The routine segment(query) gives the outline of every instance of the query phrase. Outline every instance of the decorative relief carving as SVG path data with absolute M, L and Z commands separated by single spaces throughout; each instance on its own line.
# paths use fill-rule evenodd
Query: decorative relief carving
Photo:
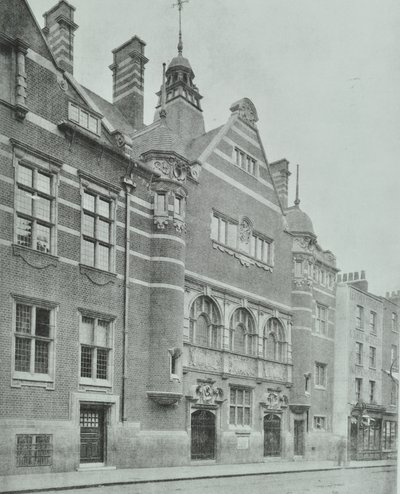
M 189 176 L 195 180 L 197 181 L 199 178 L 200 173 L 201 169 L 201 165 L 198 163 L 193 163 L 190 165 L 189 172 Z
M 251 100 L 247 98 L 244 98 L 239 101 L 233 104 L 230 109 L 233 112 L 238 112 L 239 118 L 249 125 L 254 128 L 256 125 L 257 120 L 258 122 L 258 117 L 256 109 L 254 105 Z
M 206 349 L 190 346 L 185 348 L 187 348 L 187 352 L 185 352 L 186 360 L 188 366 L 193 367 L 200 368 L 205 370 L 222 371 L 222 359 L 221 354 L 217 351 L 208 350 Z
M 183 221 L 176 219 L 174 219 L 173 222 L 173 224 L 177 232 L 178 231 L 180 233 L 186 233 L 186 223 L 183 222 Z
M 24 260 L 26 264 L 36 269 L 43 269 L 52 266 L 57 268 L 58 261 L 58 257 L 51 255 L 47 253 L 43 253 L 32 249 L 22 247 L 17 245 L 13 245 L 13 255 L 20 257 Z
M 287 379 L 286 370 L 286 366 L 283 364 L 272 362 L 265 362 L 264 360 L 263 365 L 264 369 L 264 377 L 280 381 L 286 381 Z
M 194 390 L 193 397 L 197 400 L 199 404 L 210 405 L 214 404 L 223 400 L 223 390 L 220 388 L 215 386 L 214 383 L 201 382 L 196 386 L 194 386 Z
M 238 259 L 242 266 L 248 267 L 251 266 L 256 266 L 272 273 L 273 269 L 272 267 L 261 262 L 253 258 L 249 257 L 230 248 L 218 243 L 214 241 L 213 244 L 213 248 L 214 248 L 230 255 Z
M 281 410 L 282 408 L 286 408 L 288 405 L 288 400 L 289 402 L 287 395 L 283 394 L 282 394 L 280 390 L 276 390 L 274 391 L 269 391 L 267 394 L 266 398 L 265 405 L 268 409 L 275 410 Z
M 240 222 L 239 229 L 239 234 L 240 242 L 246 244 L 246 245 L 250 242 L 251 234 L 252 236 L 253 227 L 251 221 L 247 218 L 242 218 Z
M 168 224 L 168 217 L 162 216 L 156 216 L 158 217 L 154 217 L 154 223 L 159 230 L 164 230 L 165 228 Z
M 236 355 L 229 355 L 227 359 L 227 372 L 234 375 L 243 376 L 256 377 L 257 375 L 256 361 L 252 358 L 244 357 Z
M 92 267 L 80 264 L 80 273 L 85 275 L 90 281 L 96 285 L 100 286 L 104 286 L 110 283 L 114 284 L 117 276 L 116 274 L 103 271 L 97 269 Z
M 294 285 L 297 287 L 304 287 L 306 286 L 311 287 L 313 284 L 312 280 L 304 278 L 302 279 L 297 279 L 293 281 Z
M 294 242 L 295 246 L 296 246 L 302 250 L 303 250 L 314 253 L 315 249 L 315 245 L 316 241 L 314 238 L 307 236 L 303 237 L 295 237 Z
M 166 157 L 153 160 L 153 168 L 159 171 L 164 176 L 161 178 L 167 178 L 181 182 L 185 182 L 189 166 L 188 168 L 187 163 L 174 157 Z

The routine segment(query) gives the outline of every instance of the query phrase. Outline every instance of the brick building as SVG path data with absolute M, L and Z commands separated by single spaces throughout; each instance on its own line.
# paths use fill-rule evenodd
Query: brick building
M 6 0 L 1 3 L 0 30 L 0 150 L 1 348 L 1 473 L 63 471 L 95 465 L 126 467 L 184 465 L 192 461 L 253 462 L 275 457 L 334 458 L 336 437 L 332 430 L 336 266 L 334 255 L 320 247 L 310 219 L 300 208 L 298 194 L 294 206 L 288 207 L 288 161 L 268 163 L 257 127 L 257 110 L 247 97 L 233 103 L 222 126 L 206 132 L 201 105 L 202 96 L 194 81 L 194 72 L 179 43 L 178 52 L 164 72 L 153 124 L 143 124 L 145 44 L 137 35 L 113 51 L 113 100 L 112 104 L 75 81 L 73 70 L 74 7 L 63 0 L 45 14 L 45 28 L 41 30 L 25 0 Z
M 351 459 L 381 459 L 395 456 L 397 447 L 398 340 L 398 294 L 387 294 L 386 298 L 374 295 L 368 291 L 368 282 L 364 271 L 338 275 L 337 294 L 337 314 L 335 338 L 335 376 L 334 427 L 338 434 L 348 438 L 348 452 Z

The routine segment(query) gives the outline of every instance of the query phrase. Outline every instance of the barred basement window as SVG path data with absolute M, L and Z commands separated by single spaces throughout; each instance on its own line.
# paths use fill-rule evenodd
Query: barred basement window
M 15 206 L 17 214 L 16 216 L 15 241 L 19 245 L 31 248 L 45 253 L 54 252 L 55 204 L 54 176 L 41 170 L 23 165 L 18 165 L 16 171 L 16 202 Z
M 113 233 L 114 224 L 113 217 L 113 201 L 91 192 L 84 191 L 83 196 L 82 231 L 82 253 L 81 255 L 82 263 L 106 271 L 112 271 Z
M 52 373 L 54 338 L 54 315 L 52 310 L 40 306 L 17 303 L 15 306 L 15 328 L 14 375 L 15 378 L 27 379 L 48 380 Z
M 53 452 L 52 435 L 46 434 L 19 434 L 15 437 L 17 438 L 16 457 L 16 463 L 17 467 L 24 467 L 47 466 L 52 465 L 52 456 Z
M 81 315 L 80 334 L 81 351 L 80 364 L 80 372 L 81 382 L 86 383 L 97 383 L 102 384 L 106 381 L 110 381 L 110 371 L 111 365 L 110 358 L 110 354 L 112 346 L 112 339 L 111 322 L 99 318 L 89 317 Z
M 68 111 L 68 119 L 76 123 L 80 126 L 86 129 L 95 134 L 99 134 L 99 119 L 87 111 L 75 104 L 70 101 Z
M 230 387 L 230 407 L 229 422 L 231 425 L 242 426 L 251 426 L 252 402 L 252 397 L 250 389 L 235 387 Z

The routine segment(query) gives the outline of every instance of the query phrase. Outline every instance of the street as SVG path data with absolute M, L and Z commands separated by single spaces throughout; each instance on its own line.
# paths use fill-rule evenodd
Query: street
M 373 468 L 345 469 L 313 472 L 303 472 L 284 474 L 258 475 L 235 477 L 203 479 L 186 481 L 178 481 L 92 487 L 84 489 L 74 489 L 51 491 L 46 491 L 56 494 L 68 494 L 75 492 L 82 494 L 150 494 L 183 493 L 198 494 L 206 492 L 210 494 L 266 494 L 396 494 L 396 467 L 377 467 Z

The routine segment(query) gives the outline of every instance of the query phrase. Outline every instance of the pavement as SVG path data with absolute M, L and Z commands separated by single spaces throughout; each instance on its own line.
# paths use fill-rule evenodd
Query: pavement
M 286 474 L 297 472 L 337 470 L 341 468 L 352 469 L 385 467 L 398 465 L 395 460 L 366 461 L 357 461 L 349 462 L 346 467 L 338 466 L 336 462 L 330 461 L 307 461 L 266 461 L 261 463 L 245 464 L 234 464 L 224 465 L 220 464 L 204 465 L 200 464 L 178 467 L 122 469 L 99 468 L 91 470 L 62 473 L 30 474 L 6 476 L 0 477 L 0 494 L 17 493 L 30 493 L 74 489 L 80 489 L 99 486 L 110 486 L 149 483 L 214 478 L 252 476 L 259 475 Z

